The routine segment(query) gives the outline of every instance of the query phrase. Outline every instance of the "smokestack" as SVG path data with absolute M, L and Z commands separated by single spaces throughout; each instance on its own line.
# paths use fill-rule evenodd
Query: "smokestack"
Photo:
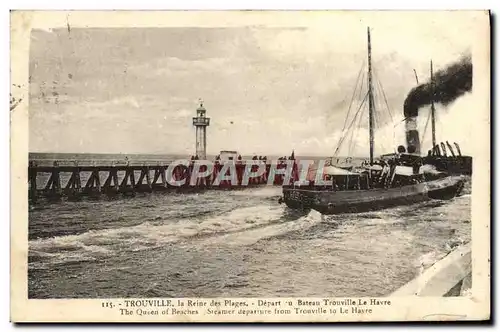
M 411 149 L 416 153 L 420 153 L 420 145 L 417 127 L 417 121 L 419 108 L 431 104 L 432 100 L 445 106 L 472 89 L 472 62 L 470 56 L 465 56 L 457 62 L 450 65 L 446 68 L 434 74 L 434 89 L 430 81 L 422 84 L 412 89 L 408 95 L 404 103 L 404 114 L 406 121 L 406 138 L 409 152 Z
M 420 146 L 419 133 L 417 129 L 417 118 L 416 116 L 414 117 L 408 117 L 406 118 L 405 127 L 406 131 L 407 151 L 409 153 L 413 153 L 420 154 Z

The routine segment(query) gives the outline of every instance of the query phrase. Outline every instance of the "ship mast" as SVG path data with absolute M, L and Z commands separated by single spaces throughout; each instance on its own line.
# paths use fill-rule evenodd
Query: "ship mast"
M 431 59 L 430 64 L 431 85 L 431 118 L 432 138 L 432 145 L 433 149 L 434 149 L 436 145 L 435 126 L 435 117 L 434 92 L 435 86 L 433 74 L 433 64 Z
M 367 30 L 368 36 L 368 87 L 369 109 L 369 128 L 370 150 L 370 165 L 373 164 L 374 146 L 374 104 L 372 86 L 372 78 L 371 55 L 371 44 L 370 33 L 370 29 L 368 26 Z

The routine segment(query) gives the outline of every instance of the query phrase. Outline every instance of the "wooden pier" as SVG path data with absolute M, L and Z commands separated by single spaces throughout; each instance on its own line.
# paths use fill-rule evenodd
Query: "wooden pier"
M 266 185 L 268 184 L 282 186 L 285 178 L 284 174 L 275 174 L 277 169 L 286 167 L 284 161 L 273 166 L 270 162 L 265 162 L 265 171 L 261 176 L 249 178 L 248 183 L 244 183 L 244 172 L 257 172 L 260 165 L 247 165 L 243 162 L 233 162 L 236 175 L 232 181 L 226 179 L 217 183 L 216 178 L 223 169 L 225 163 L 213 163 L 213 173 L 205 177 L 197 177 L 191 182 L 194 166 L 192 162 L 186 165 L 179 164 L 169 170 L 169 165 L 133 165 L 127 164 L 123 165 L 79 165 L 75 162 L 71 165 L 60 165 L 56 162 L 51 166 L 39 166 L 31 161 L 28 170 L 29 199 L 35 201 L 40 198 L 46 198 L 54 200 L 66 197 L 70 200 L 77 200 L 84 196 L 97 198 L 103 195 L 113 196 L 117 195 L 132 196 L 136 193 L 144 193 L 156 191 L 178 191 L 182 192 L 212 189 L 238 189 Z M 290 182 L 298 180 L 297 164 L 293 162 L 293 170 Z M 182 185 L 172 184 L 171 180 L 179 181 L 185 180 Z M 201 165 L 199 172 L 205 171 L 207 166 Z M 226 169 L 226 176 L 231 175 Z M 270 176 L 275 178 L 268 182 Z

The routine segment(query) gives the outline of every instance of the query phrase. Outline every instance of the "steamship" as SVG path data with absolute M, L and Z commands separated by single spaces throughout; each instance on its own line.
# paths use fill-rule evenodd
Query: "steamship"
M 283 185 L 283 197 L 279 200 L 290 208 L 303 210 L 314 209 L 324 214 L 353 213 L 377 210 L 395 206 L 407 205 L 431 199 L 446 200 L 451 199 L 459 195 L 464 186 L 465 178 L 462 174 L 449 174 L 432 163 L 426 163 L 427 160 L 436 161 L 439 156 L 435 147 L 435 154 L 429 153 L 428 158 L 422 158 L 420 154 L 420 145 L 414 112 L 405 112 L 406 139 L 407 147 L 400 145 L 394 153 L 383 155 L 374 161 L 374 142 L 375 108 L 371 58 L 370 28 L 368 28 L 368 91 L 362 103 L 368 98 L 370 146 L 369 161 L 365 162 L 359 167 L 340 167 L 332 162 L 322 169 L 317 166 L 308 169 L 306 180 L 302 185 L 299 181 L 289 185 Z M 351 128 L 360 112 L 361 105 L 349 126 Z M 347 135 L 340 139 L 336 152 Z M 406 109 L 411 109 L 409 105 L 405 105 Z M 347 123 L 346 118 L 343 133 Z
M 436 115 L 434 103 L 435 99 L 445 104 L 453 100 L 462 94 L 472 89 L 472 62 L 467 57 L 447 68 L 444 73 L 439 73 L 434 77 L 432 60 L 430 63 L 430 83 L 418 85 L 410 92 L 404 103 L 404 114 L 407 126 L 406 131 L 408 145 L 416 147 L 415 153 L 420 154 L 420 142 L 416 122 L 419 111 L 419 107 L 423 104 L 430 104 L 431 108 L 424 131 L 424 136 L 430 119 L 432 130 L 432 147 L 423 159 L 423 163 L 434 166 L 437 170 L 446 172 L 449 174 L 459 174 L 472 175 L 472 157 L 462 155 L 460 147 L 457 142 L 453 142 L 453 147 L 448 141 L 439 143 L 436 142 L 436 134 L 435 123 Z

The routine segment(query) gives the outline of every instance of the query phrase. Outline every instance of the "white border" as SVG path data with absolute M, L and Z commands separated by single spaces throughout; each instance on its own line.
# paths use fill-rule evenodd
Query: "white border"
M 258 0 L 234 3 L 230 1 L 213 1 L 208 4 L 204 1 L 150 1 L 146 0 L 138 1 L 123 0 L 119 1 L 114 0 L 106 2 L 91 0 L 70 3 L 66 1 L 46 1 L 42 2 L 21 0 L 1 2 L 7 6 L 1 13 L 2 27 L 3 54 L 4 58 L 1 63 L 3 91 L 2 97 L 3 105 L 7 105 L 8 101 L 9 79 L 9 13 L 7 9 L 13 8 L 20 9 L 167 9 L 434 9 L 482 9 L 491 8 L 498 13 L 498 1 L 484 0 L 466 1 L 468 0 L 432 1 L 423 0 L 411 2 L 381 1 L 374 2 L 370 1 L 336 1 L 334 6 L 326 6 L 324 1 L 309 0 L 305 1 L 262 1 Z M 9 292 L 9 233 L 8 228 L 10 216 L 9 189 L 5 184 L 1 189 L 0 210 L 4 215 L 2 227 L 5 227 L 3 232 L 2 265 L 3 290 L 2 303 L 3 322 L 2 331 L 14 330 L 13 325 L 8 323 L 9 317 Z M 0 174 L 9 174 L 10 165 L 9 160 L 9 119 L 8 112 L 3 112 L 0 123 L 3 140 L 0 145 L 0 150 L 3 155 L 0 164 Z M 500 153 L 500 143 L 496 140 L 494 150 L 496 154 Z M 494 32 L 495 44 L 495 55 L 499 36 Z M 494 86 L 495 95 L 499 95 L 498 86 Z M 498 68 L 493 74 L 498 79 Z M 494 124 L 498 125 L 498 115 Z M 169 329 L 175 329 L 179 327 L 170 326 Z M 213 326 L 212 329 L 217 329 L 221 326 Z M 427 329 L 433 329 L 429 326 L 422 326 Z M 140 327 L 133 327 L 132 330 L 140 329 Z M 100 331 L 104 328 L 92 328 Z M 289 326 L 284 328 L 288 329 L 293 327 Z M 79 326 L 76 330 L 84 328 Z M 497 218 L 492 218 L 493 223 Z

